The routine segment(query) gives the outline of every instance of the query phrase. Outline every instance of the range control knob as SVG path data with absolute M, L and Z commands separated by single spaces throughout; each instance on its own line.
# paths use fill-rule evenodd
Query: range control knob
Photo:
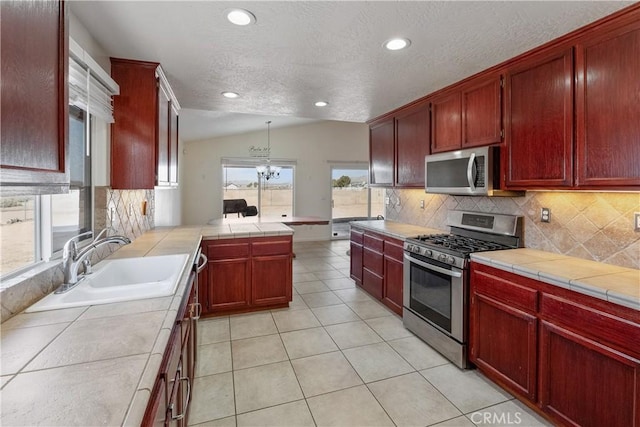
M 438 259 L 439 261 L 444 262 L 446 261 L 447 256 L 444 254 L 439 254 Z
M 428 249 L 426 249 L 424 254 L 429 257 L 432 257 L 433 255 L 433 254 L 432 250 Z
M 448 256 L 447 261 L 450 264 L 455 264 L 455 258 L 452 256 Z

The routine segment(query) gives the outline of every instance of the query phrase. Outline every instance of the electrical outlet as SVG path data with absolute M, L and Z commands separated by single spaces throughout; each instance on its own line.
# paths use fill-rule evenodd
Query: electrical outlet
M 423 209 L 425 208 L 425 205 L 424 200 L 420 200 L 420 208 Z
M 550 222 L 550 209 L 548 208 L 544 208 L 544 206 L 541 210 L 541 222 L 548 223 Z
M 634 212 L 634 230 L 636 231 L 640 231 L 640 212 L 636 212 L 635 214 Z
M 398 196 L 396 206 L 400 206 L 401 204 L 401 200 Z
M 390 199 L 389 197 L 385 197 L 384 201 L 385 203 L 385 205 L 389 205 L 390 203 Z

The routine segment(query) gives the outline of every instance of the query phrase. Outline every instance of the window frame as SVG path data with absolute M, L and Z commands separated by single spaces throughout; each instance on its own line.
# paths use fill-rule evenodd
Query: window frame
M 224 189 L 225 175 L 225 167 L 255 168 L 255 167 L 265 163 L 265 159 L 261 158 L 221 158 L 221 166 L 220 170 L 221 182 L 221 188 Z M 296 171 L 297 163 L 296 161 L 281 159 L 270 159 L 270 164 L 273 166 L 277 166 L 283 169 L 287 168 L 292 170 L 292 176 L 291 181 L 292 189 L 291 212 L 292 217 L 296 215 Z M 261 189 L 263 191 L 264 179 L 258 177 L 256 172 L 256 176 L 258 183 L 258 217 L 262 217 L 262 211 L 261 207 L 262 201 Z M 220 205 L 219 212 L 223 212 L 224 190 L 219 201 Z

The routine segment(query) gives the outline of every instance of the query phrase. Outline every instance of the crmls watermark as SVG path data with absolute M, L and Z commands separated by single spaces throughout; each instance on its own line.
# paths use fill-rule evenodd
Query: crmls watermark
M 498 413 L 487 411 L 482 412 L 474 412 L 470 418 L 473 423 L 477 425 L 493 425 L 497 424 L 502 425 L 520 425 L 522 421 L 520 412 L 510 413 L 512 412 L 506 412 Z

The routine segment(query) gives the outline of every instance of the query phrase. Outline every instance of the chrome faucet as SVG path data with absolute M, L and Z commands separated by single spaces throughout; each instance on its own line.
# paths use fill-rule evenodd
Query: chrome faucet
M 91 243 L 78 252 L 77 243 L 82 237 L 93 237 L 93 232 L 89 231 L 73 237 L 66 242 L 63 248 L 63 261 L 64 283 L 54 292 L 57 294 L 64 293 L 71 289 L 81 281 L 84 277 L 78 279 L 78 268 L 82 263 L 85 267 L 85 275 L 91 273 L 91 265 L 89 257 L 93 251 L 104 244 L 113 243 L 118 243 L 123 245 L 131 243 L 131 240 L 123 236 L 113 236 L 101 237 L 108 231 L 104 228 Z

